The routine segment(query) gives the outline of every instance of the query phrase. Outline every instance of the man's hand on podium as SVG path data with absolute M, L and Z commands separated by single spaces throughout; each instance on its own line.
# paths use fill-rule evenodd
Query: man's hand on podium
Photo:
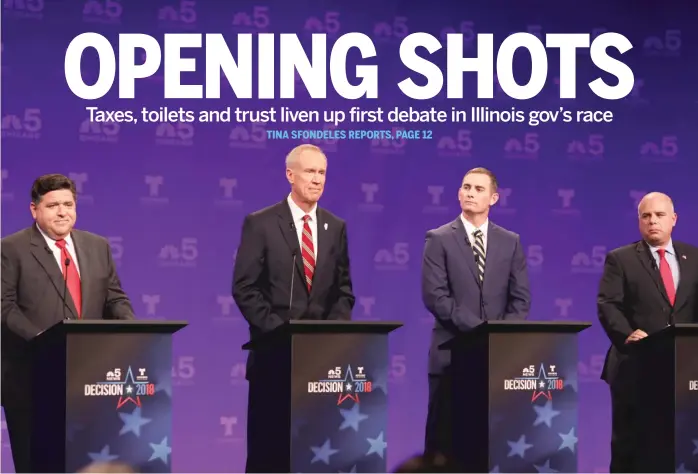
M 644 330 L 637 329 L 631 333 L 625 341 L 626 344 L 639 341 L 640 340 L 648 336 L 646 332 L 642 331 Z

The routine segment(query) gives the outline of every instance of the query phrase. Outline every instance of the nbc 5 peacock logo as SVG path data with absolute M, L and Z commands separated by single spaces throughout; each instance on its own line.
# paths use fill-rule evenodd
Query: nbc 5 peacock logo
M 126 404 L 130 402 L 140 408 L 142 404 L 141 398 L 151 397 L 155 395 L 155 384 L 149 380 L 146 368 L 138 368 L 135 374 L 132 368 L 128 366 L 125 371 L 120 368 L 114 368 L 107 371 L 103 381 L 84 385 L 84 395 L 87 397 L 119 397 L 117 403 L 117 410 Z

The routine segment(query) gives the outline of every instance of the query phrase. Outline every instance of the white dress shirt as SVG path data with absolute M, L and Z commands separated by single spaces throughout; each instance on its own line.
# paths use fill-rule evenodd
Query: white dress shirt
M 56 245 L 56 241 L 47 235 L 37 224 L 36 226 L 46 241 L 48 247 L 52 252 L 57 263 L 63 274 L 65 271 L 65 266 L 61 256 L 61 249 Z M 72 262 L 78 272 L 79 277 L 80 275 L 80 271 L 75 248 L 71 235 L 69 235 L 64 239 L 66 242 L 66 249 L 70 255 Z
M 306 214 L 310 216 L 308 222 L 312 236 L 314 255 L 316 264 L 317 267 L 318 242 L 317 237 L 317 204 L 313 207 L 309 213 L 307 213 L 300 208 L 293 200 L 289 194 L 287 199 L 292 215 L 293 220 L 298 238 L 299 244 L 302 250 L 302 235 L 304 224 L 304 217 Z
M 476 228 L 473 224 L 466 220 L 462 213 L 460 216 L 465 228 L 467 235 L 472 247 L 475 243 L 475 237 L 472 235 L 479 229 L 483 234 L 483 244 L 485 252 L 485 257 L 487 257 L 488 230 L 488 225 L 489 221 L 487 218 L 481 226 Z

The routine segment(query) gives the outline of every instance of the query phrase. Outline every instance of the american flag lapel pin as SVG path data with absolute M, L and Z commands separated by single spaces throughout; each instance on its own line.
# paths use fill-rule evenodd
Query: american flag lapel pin
M 686 255 L 682 255 L 682 259 L 686 260 L 687 259 Z
M 328 229 L 328 225 L 326 222 L 324 225 L 324 229 L 327 230 Z

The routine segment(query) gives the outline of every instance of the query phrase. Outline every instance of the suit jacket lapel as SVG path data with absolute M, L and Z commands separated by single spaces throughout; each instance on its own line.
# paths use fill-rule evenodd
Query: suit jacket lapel
M 282 234 L 292 254 L 295 253 L 295 262 L 296 268 L 303 283 L 302 287 L 307 289 L 305 283 L 305 276 L 303 268 L 303 262 L 297 231 L 295 226 L 299 224 L 293 222 L 293 218 L 287 202 L 284 200 L 278 205 L 278 224 Z
M 30 239 L 30 245 L 32 253 L 44 270 L 58 293 L 62 300 L 65 288 L 65 299 L 68 310 L 73 313 L 73 317 L 77 318 L 77 311 L 74 303 L 69 291 L 65 287 L 65 283 L 62 272 L 53 254 L 49 252 L 46 241 L 35 225 L 32 228 L 32 233 Z M 61 307 L 56 309 L 62 311 Z
M 459 246 L 464 253 L 466 264 L 470 270 L 476 282 L 479 284 L 476 266 L 474 257 L 474 253 L 470 245 L 470 241 L 459 215 L 452 223 L 453 234 Z
M 317 286 L 315 282 L 321 281 L 329 267 L 329 258 L 332 239 L 330 239 L 331 233 L 337 229 L 325 228 L 325 224 L 327 224 L 327 217 L 324 211 L 318 207 L 317 212 L 317 243 L 315 272 L 313 278 L 314 283 L 312 287 L 311 290 L 311 296 L 313 293 L 313 289 Z
M 654 261 L 654 258 L 649 247 L 644 241 L 640 241 L 636 247 L 638 257 L 644 267 L 656 285 L 658 290 L 662 296 L 668 303 L 669 299 L 664 286 L 659 270 Z

